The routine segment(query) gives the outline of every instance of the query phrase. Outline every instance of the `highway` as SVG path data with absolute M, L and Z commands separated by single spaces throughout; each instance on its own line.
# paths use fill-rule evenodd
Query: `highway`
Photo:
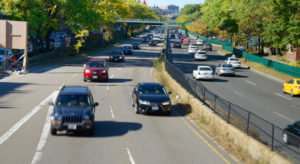
M 227 163 L 237 163 L 208 137 L 191 123 L 179 109 L 174 107 L 170 116 L 154 115 L 136 115 L 131 104 L 131 93 L 134 86 L 139 82 L 155 82 L 152 69 L 152 61 L 159 54 L 161 47 L 151 47 L 141 43 L 141 50 L 134 50 L 133 56 L 126 56 L 125 63 L 109 63 L 110 67 L 109 74 L 110 78 L 109 82 L 83 82 L 83 64 L 90 58 L 108 59 L 107 54 L 111 49 L 99 52 L 93 56 L 73 58 L 58 62 L 30 68 L 31 73 L 24 75 L 14 75 L 3 77 L 0 82 L 0 163 L 22 164 L 27 163 L 59 164 L 70 163 L 82 163 L 141 164 L 179 164 L 186 163 L 190 164 L 209 163 L 220 164 Z M 68 85 L 88 85 L 92 92 L 96 102 L 100 104 L 96 109 L 95 122 L 95 134 L 90 136 L 60 133 L 56 136 L 49 135 L 51 109 L 49 109 L 48 102 L 54 99 L 60 88 L 63 84 Z M 122 46 L 140 38 L 136 38 L 112 48 L 118 50 Z M 185 53 L 179 49 L 178 53 Z
M 244 68 L 236 70 L 236 77 L 215 76 L 215 81 L 200 81 L 206 88 L 220 97 L 248 110 L 270 122 L 282 128 L 284 128 L 287 124 L 291 124 L 300 119 L 300 101 L 299 97 L 291 97 L 290 95 L 282 93 L 282 86 L 283 82 L 269 77 L 248 69 Z M 218 47 L 213 46 L 213 51 L 208 51 L 208 61 L 194 61 L 194 54 L 188 54 L 187 51 L 188 45 L 186 45 L 181 48 L 172 48 L 172 55 L 174 64 L 183 72 L 192 78 L 192 71 L 195 70 L 198 65 L 208 65 L 212 66 L 214 71 L 216 65 L 223 62 L 226 58 L 225 56 L 218 53 L 217 50 Z M 196 40 L 189 38 L 193 41 Z

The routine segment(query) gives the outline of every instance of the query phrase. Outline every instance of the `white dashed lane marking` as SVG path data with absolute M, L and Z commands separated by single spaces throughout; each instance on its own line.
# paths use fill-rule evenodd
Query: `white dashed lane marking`
M 130 150 L 128 150 L 130 149 L 126 147 L 126 150 L 129 157 L 129 159 L 131 163 L 131 164 L 135 164 L 135 162 L 132 155 L 131 154 Z
M 256 84 L 255 83 L 248 80 L 245 81 L 252 85 L 256 86 Z
M 112 106 L 110 104 L 109 106 L 111 113 L 113 119 L 115 119 L 115 117 Z
M 295 121 L 285 116 L 284 115 L 277 112 L 273 112 L 274 114 L 283 118 L 291 122 L 293 122 Z
M 279 96 L 290 101 L 293 99 L 290 98 L 285 96 L 278 93 L 275 93 L 275 95 Z

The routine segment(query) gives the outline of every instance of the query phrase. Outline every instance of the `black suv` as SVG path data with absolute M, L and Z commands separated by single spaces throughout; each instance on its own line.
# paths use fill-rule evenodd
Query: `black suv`
M 50 102 L 50 107 L 53 107 L 53 112 L 51 115 L 51 134 L 56 135 L 58 131 L 66 130 L 75 132 L 82 131 L 88 132 L 88 134 L 93 135 L 94 129 L 94 117 L 95 107 L 98 106 L 98 103 L 94 101 L 92 94 L 88 87 L 78 86 L 63 86 L 58 95 L 55 102 Z
M 168 94 L 162 84 L 158 83 L 138 83 L 136 87 L 134 89 L 132 95 L 132 106 L 135 107 L 135 111 L 138 115 L 138 113 L 143 113 L 158 112 L 162 112 L 168 115 L 171 113 L 171 102 L 169 96 L 167 95 L 172 93 L 170 91 Z

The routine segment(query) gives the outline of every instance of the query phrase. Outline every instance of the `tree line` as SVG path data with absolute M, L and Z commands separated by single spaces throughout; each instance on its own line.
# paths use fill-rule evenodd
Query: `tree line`
M 286 50 L 287 46 L 294 47 L 300 47 L 300 5 L 299 0 L 207 0 L 202 4 L 186 5 L 180 12 L 177 22 L 193 22 L 185 27 L 185 28 L 197 33 L 205 36 L 207 35 L 216 34 L 221 38 L 230 38 L 234 47 L 238 44 L 242 45 L 246 45 L 246 48 L 249 48 L 249 40 L 253 38 L 257 39 L 257 44 L 261 53 L 263 53 L 264 46 L 275 48 L 279 51 L 282 50 Z
M 136 18 L 141 19 L 159 19 L 160 15 L 146 6 L 136 2 L 135 0 L 2 0 L 0 3 L 0 15 L 4 15 L 10 20 L 28 21 L 29 33 L 29 40 L 36 44 L 40 41 L 46 41 L 47 50 L 49 47 L 49 37 L 53 31 L 60 30 L 62 25 L 67 26 L 72 32 L 74 34 L 80 37 L 88 35 L 88 31 L 107 31 L 112 30 L 116 25 L 115 21 L 118 19 Z M 122 28 L 127 30 L 131 27 L 127 24 L 122 24 Z M 82 45 L 79 39 L 78 46 Z

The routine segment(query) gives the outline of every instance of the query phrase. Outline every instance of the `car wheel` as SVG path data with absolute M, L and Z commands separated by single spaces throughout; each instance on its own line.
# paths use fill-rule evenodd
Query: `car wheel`
M 282 136 L 282 139 L 285 144 L 289 144 L 288 135 L 288 134 L 284 132 Z
M 171 115 L 171 111 L 166 111 L 168 112 L 163 113 L 168 116 Z
M 292 89 L 290 94 L 292 98 L 294 96 L 293 91 Z
M 86 78 L 83 78 L 83 81 L 86 82 L 87 81 Z
M 51 129 L 51 135 L 57 135 L 57 130 L 52 128 Z
M 94 128 L 93 128 L 89 130 L 88 133 L 89 136 L 93 136 L 94 134 Z
M 140 110 L 139 109 L 138 104 L 135 104 L 135 112 L 136 114 L 140 114 Z

